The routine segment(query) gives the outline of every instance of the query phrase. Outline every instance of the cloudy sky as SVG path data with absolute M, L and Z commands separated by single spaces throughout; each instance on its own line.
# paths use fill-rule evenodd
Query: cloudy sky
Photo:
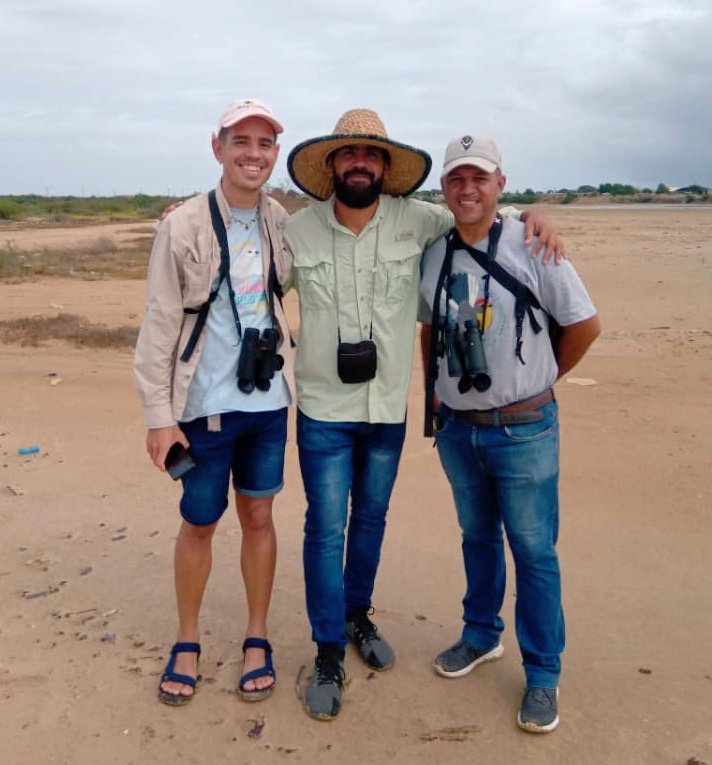
M 672 186 L 698 183 L 712 187 L 712 0 L 511 0 L 501 3 L 473 0 L 213 0 L 3 0 L 0 11 L 0 194 L 40 193 L 86 195 L 148 193 L 188 194 L 211 187 L 219 172 L 208 143 L 214 124 L 228 102 L 238 97 L 256 97 L 270 104 L 285 125 L 281 157 L 271 180 L 276 186 L 288 182 L 285 162 L 288 151 L 301 140 L 330 133 L 339 116 L 350 107 L 372 107 L 380 114 L 392 138 L 427 149 L 439 167 L 447 140 L 466 131 L 491 134 L 501 146 L 509 190 L 574 188 L 585 183 L 619 182 L 655 188 L 660 181 Z M 438 174 L 433 172 L 424 187 L 438 186 Z

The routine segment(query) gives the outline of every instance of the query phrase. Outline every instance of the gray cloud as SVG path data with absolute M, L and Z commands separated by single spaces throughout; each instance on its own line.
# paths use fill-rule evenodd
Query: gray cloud
M 712 186 L 712 91 L 711 14 L 706 0 L 535 1 L 511 0 L 506 7 L 434 0 L 362 0 L 358 3 L 306 0 L 296 3 L 215 0 L 206 6 L 185 2 L 118 0 L 8 0 L 0 10 L 0 193 L 163 193 L 188 193 L 211 186 L 219 172 L 208 146 L 214 122 L 229 100 L 248 95 L 270 102 L 286 125 L 282 155 L 272 181 L 285 181 L 287 150 L 303 139 L 330 132 L 340 113 L 353 106 L 369 106 L 379 111 L 392 137 L 430 150 L 437 170 L 446 141 L 463 130 L 492 133 L 503 150 L 510 188 L 556 188 L 611 181 L 654 187 L 660 181 L 673 185 L 695 182 Z M 425 185 L 438 185 L 435 171 Z

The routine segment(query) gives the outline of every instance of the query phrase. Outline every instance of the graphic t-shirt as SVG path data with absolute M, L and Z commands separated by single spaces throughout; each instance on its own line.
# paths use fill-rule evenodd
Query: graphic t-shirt
M 267 392 L 256 388 L 249 394 L 243 393 L 237 386 L 237 367 L 241 346 L 230 300 L 227 280 L 223 280 L 215 300 L 211 305 L 203 333 L 204 348 L 189 389 L 187 403 L 183 418 L 186 422 L 202 416 L 237 411 L 251 412 L 275 410 L 290 405 L 290 394 L 280 371 L 276 371 Z M 268 296 L 263 274 L 261 240 L 258 208 L 246 210 L 231 208 L 231 220 L 226 232 L 230 255 L 230 275 L 235 295 L 235 303 L 243 333 L 248 326 L 260 330 L 272 327 Z

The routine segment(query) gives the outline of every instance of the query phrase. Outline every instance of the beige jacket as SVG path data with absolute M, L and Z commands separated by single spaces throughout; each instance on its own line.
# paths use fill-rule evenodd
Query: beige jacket
M 159 225 L 150 258 L 147 283 L 147 303 L 135 351 L 134 364 L 134 380 L 144 411 L 146 428 L 170 427 L 180 420 L 186 404 L 189 386 L 202 353 L 204 341 L 202 334 L 190 359 L 184 363 L 180 359 L 198 315 L 186 314 L 184 308 L 197 309 L 208 299 L 211 286 L 219 271 L 220 261 L 220 248 L 212 227 L 207 193 L 191 199 L 172 213 Z M 283 232 L 286 213 L 281 205 L 262 191 L 259 206 L 261 219 L 263 271 L 266 285 L 269 277 L 269 242 L 271 237 L 277 273 L 288 271 L 287 255 L 283 243 Z M 279 352 L 284 358 L 283 374 L 295 402 L 294 365 L 295 350 L 291 346 L 286 318 L 279 301 L 274 299 L 275 316 L 282 338 Z M 216 189 L 219 208 L 227 228 L 230 217 L 228 204 L 219 184 Z

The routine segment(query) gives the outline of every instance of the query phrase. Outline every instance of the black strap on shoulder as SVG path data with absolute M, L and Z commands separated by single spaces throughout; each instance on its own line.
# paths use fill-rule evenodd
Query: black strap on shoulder
M 242 329 L 235 298 L 235 293 L 230 276 L 230 255 L 226 229 L 218 205 L 215 191 L 212 189 L 208 196 L 211 216 L 212 225 L 220 246 L 221 255 L 219 275 L 218 283 L 214 291 L 216 295 L 224 279 L 227 285 L 229 300 L 239 341 L 242 337 Z M 212 298 L 211 302 L 216 298 Z
M 274 297 L 276 296 L 281 306 L 283 299 L 283 292 L 278 280 L 274 258 L 274 251 L 270 232 L 267 227 L 268 242 L 269 244 L 269 259 L 268 282 L 268 297 L 271 311 L 274 316 Z
M 431 437 L 433 433 L 433 404 L 435 385 L 438 373 L 438 345 L 442 332 L 442 319 L 440 315 L 440 305 L 443 286 L 446 278 L 451 271 L 454 248 L 452 244 L 453 229 L 446 236 L 446 249 L 436 285 L 432 309 L 430 342 L 428 352 L 425 388 L 425 406 L 424 437 Z
M 218 283 L 210 293 L 207 301 L 201 305 L 199 309 L 184 309 L 184 313 L 198 315 L 189 339 L 180 357 L 180 361 L 187 362 L 192 355 L 205 325 L 210 307 L 216 298 L 223 280 L 227 282 L 231 308 L 238 335 L 241 339 L 242 330 L 235 299 L 235 295 L 230 276 L 230 255 L 226 229 L 219 209 L 215 190 L 211 190 L 208 194 L 208 199 L 212 226 L 220 247 L 221 256 Z M 277 277 L 274 256 L 274 250 L 269 227 L 265 226 L 267 232 L 269 248 L 269 265 L 267 285 L 267 293 L 273 327 L 275 324 L 274 297 L 275 295 L 282 306 L 283 291 Z M 295 344 L 290 335 L 289 340 L 292 348 Z
M 211 291 L 207 301 L 202 304 L 199 309 L 184 309 L 184 313 L 191 314 L 197 313 L 198 315 L 189 339 L 180 357 L 181 362 L 186 362 L 191 358 L 206 322 L 210 306 L 216 298 L 223 279 L 229 276 L 230 261 L 226 230 L 217 203 L 215 190 L 211 190 L 208 195 L 208 199 L 213 229 L 220 245 L 221 257 L 218 282 L 215 288 Z
M 515 354 L 522 364 L 525 363 L 522 356 L 523 334 L 523 326 L 525 314 L 529 317 L 530 324 L 535 334 L 539 333 L 542 329 L 534 314 L 532 309 L 543 310 L 537 298 L 531 290 L 508 272 L 495 260 L 496 250 L 492 257 L 489 250 L 486 254 L 464 243 L 456 230 L 453 230 L 453 245 L 455 249 L 461 249 L 467 252 L 480 266 L 503 286 L 515 296 L 516 345 Z

